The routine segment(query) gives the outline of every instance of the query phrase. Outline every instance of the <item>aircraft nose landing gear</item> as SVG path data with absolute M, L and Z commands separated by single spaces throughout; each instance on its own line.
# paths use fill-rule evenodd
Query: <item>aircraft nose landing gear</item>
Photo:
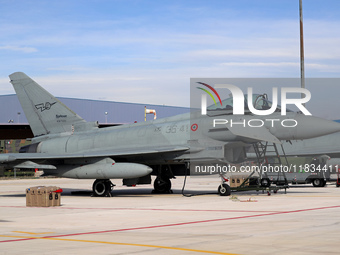
M 225 182 L 228 182 L 228 179 L 223 176 L 223 174 L 220 174 L 221 182 L 221 183 L 218 187 L 218 192 L 220 196 L 230 196 L 231 194 L 231 190 L 230 186 Z

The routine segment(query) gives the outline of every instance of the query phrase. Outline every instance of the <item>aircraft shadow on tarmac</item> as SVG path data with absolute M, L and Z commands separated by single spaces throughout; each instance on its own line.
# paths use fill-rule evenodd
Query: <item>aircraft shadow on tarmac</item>
M 183 190 L 179 189 L 173 189 L 171 193 L 162 194 L 158 193 L 154 193 L 152 189 L 140 189 L 136 188 L 138 189 L 122 190 L 116 189 L 111 192 L 111 197 L 151 197 L 155 196 L 174 195 L 181 195 Z M 84 197 L 91 197 L 94 195 L 93 194 L 92 190 L 83 190 L 67 188 L 61 188 L 63 189 L 62 196 L 69 197 L 75 196 Z M 201 191 L 193 190 L 185 190 L 183 195 L 218 195 L 217 191 L 209 190 L 199 190 Z M 16 194 L 6 194 L 0 195 L 0 198 L 3 197 L 23 198 L 26 197 L 26 193 L 20 193 Z
M 111 192 L 111 197 L 148 197 L 155 196 L 174 195 L 178 195 L 182 194 L 182 191 L 178 189 L 173 189 L 171 193 L 167 193 L 163 194 L 159 193 L 154 193 L 152 189 L 138 189 L 122 190 L 116 189 Z M 65 196 L 82 196 L 86 197 L 93 196 L 93 194 L 92 190 L 85 190 L 67 189 L 63 189 L 63 191 L 62 195 Z M 217 194 L 215 195 L 219 194 L 218 193 L 211 190 L 205 190 L 201 191 L 193 190 L 187 190 L 183 193 L 189 195 Z
M 0 197 L 14 197 L 12 198 L 17 197 L 26 197 L 26 194 L 8 194 L 4 195 L 0 195 Z
M 175 195 L 182 195 L 182 189 L 173 189 L 171 193 L 164 194 L 154 193 L 152 189 L 141 189 L 135 188 L 133 189 L 126 189 L 122 190 L 116 189 L 111 192 L 111 197 L 150 197 L 154 196 Z M 323 187 L 313 187 L 309 185 L 292 185 L 287 190 L 287 194 L 300 194 L 304 193 L 313 194 L 318 194 L 322 191 Z M 70 197 L 74 196 L 85 197 L 92 197 L 93 195 L 92 190 L 81 190 L 77 189 L 63 188 L 62 196 Z M 187 196 L 210 195 L 218 195 L 217 191 L 211 190 L 184 190 L 184 195 Z M 232 194 L 239 195 L 260 195 L 266 193 L 266 191 L 262 192 L 262 190 L 259 191 L 253 190 L 251 191 L 244 191 L 232 192 Z M 25 198 L 26 194 L 23 193 L 19 194 L 6 194 L 0 195 L 0 199 L 2 197 Z M 277 194 L 284 194 L 284 190 L 280 190 Z M 304 191 L 308 188 L 313 188 L 313 191 Z M 328 184 L 327 187 L 334 186 L 333 184 Z

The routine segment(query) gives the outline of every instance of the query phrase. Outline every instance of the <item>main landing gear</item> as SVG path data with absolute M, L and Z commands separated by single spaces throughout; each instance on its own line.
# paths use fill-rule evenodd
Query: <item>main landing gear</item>
M 161 193 L 165 194 L 168 193 L 172 193 L 171 186 L 171 182 L 169 178 L 165 178 L 157 177 L 154 182 L 154 188 L 153 193 Z
M 111 196 L 111 193 L 112 189 L 115 185 L 108 179 L 97 179 L 93 184 L 92 188 L 93 190 L 93 195 L 96 196 L 100 197 Z
M 154 182 L 154 190 L 151 192 L 153 193 L 164 194 L 174 193 L 173 192 L 171 189 L 171 183 L 170 179 L 175 177 L 172 172 L 170 165 L 161 165 L 158 169 L 157 177 L 156 178 Z

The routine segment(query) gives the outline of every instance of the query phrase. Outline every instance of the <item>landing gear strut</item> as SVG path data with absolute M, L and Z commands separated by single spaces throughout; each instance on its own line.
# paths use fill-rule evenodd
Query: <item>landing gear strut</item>
M 96 196 L 103 197 L 107 196 L 111 196 L 111 192 L 114 185 L 109 179 L 97 179 L 93 184 L 93 188 L 92 186 L 93 191 L 93 195 Z

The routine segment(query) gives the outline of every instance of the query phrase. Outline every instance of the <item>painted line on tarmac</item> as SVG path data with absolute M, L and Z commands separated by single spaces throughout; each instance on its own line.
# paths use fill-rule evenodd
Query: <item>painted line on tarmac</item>
M 12 231 L 12 232 L 25 234 L 36 235 L 41 235 L 52 234 L 56 232 L 47 232 L 35 233 L 31 232 L 17 231 Z
M 188 222 L 176 223 L 160 225 L 148 226 L 131 228 L 112 230 L 108 230 L 92 232 L 82 233 L 78 233 L 63 235 L 51 236 L 47 236 L 47 238 L 52 238 L 61 237 L 72 236 L 83 235 L 94 234 L 109 233 L 116 232 L 129 231 L 140 230 L 151 229 L 169 227 L 182 226 L 194 224 L 198 224 L 214 222 L 243 219 L 260 217 L 277 215 L 284 214 L 289 214 L 293 213 L 304 212 L 329 209 L 340 208 L 340 205 L 336 206 L 322 207 L 316 208 L 302 209 L 298 210 L 288 211 L 276 212 L 260 214 L 253 215 L 241 216 L 225 218 L 213 219 L 197 221 Z
M 129 246 L 144 247 L 151 248 L 164 249 L 180 251 L 194 252 L 201 253 L 213 254 L 230 255 L 235 255 L 237 254 L 230 253 L 211 251 L 205 250 L 201 250 L 185 248 L 176 247 L 162 246 L 157 245 L 139 244 L 130 243 L 110 242 L 104 241 L 86 240 L 70 239 L 56 238 L 50 237 L 52 238 L 42 237 L 32 237 L 14 236 L 0 235 L 0 237 L 19 238 L 26 238 L 23 240 L 52 240 L 59 241 L 80 242 L 89 243 L 104 244 L 121 245 L 125 246 Z M 19 239 L 22 240 L 24 239 Z
M 181 226 L 196 224 L 200 224 L 214 222 L 243 219 L 261 217 L 268 216 L 272 216 L 284 214 L 289 214 L 296 213 L 313 211 L 340 208 L 340 204 L 336 206 L 333 206 L 313 208 L 303 209 L 288 211 L 276 212 L 260 214 L 251 215 L 234 217 L 214 219 L 204 220 L 199 221 L 185 222 L 168 224 L 148 226 L 141 227 L 137 227 L 121 229 L 109 230 L 78 233 L 60 235 L 41 237 L 42 238 L 56 238 L 74 236 L 85 235 L 110 233 L 130 231 L 143 230 L 161 228 Z M 4 242 L 21 241 L 30 240 L 29 237 L 28 239 L 12 240 L 8 240 L 0 241 L 0 243 Z M 20 237 L 23 238 L 25 237 Z
M 324 195 L 288 195 L 285 197 L 300 197 L 309 198 L 307 197 L 314 198 L 329 198 L 340 197 L 340 195 L 335 195 L 331 196 L 327 195 L 323 196 Z

